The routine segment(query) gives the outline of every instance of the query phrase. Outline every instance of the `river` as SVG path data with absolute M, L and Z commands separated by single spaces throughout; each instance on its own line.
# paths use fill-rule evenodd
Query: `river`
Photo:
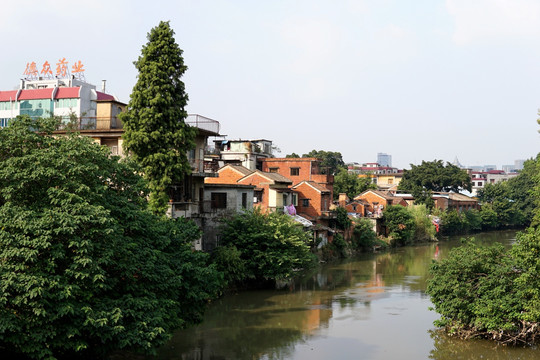
M 459 236 L 434 243 L 402 248 L 379 254 L 367 254 L 335 264 L 328 264 L 299 280 L 285 290 L 247 291 L 224 297 L 210 305 L 201 325 L 177 332 L 168 344 L 159 350 L 157 359 L 208 360 L 235 359 L 312 359 L 438 359 L 539 359 L 540 349 L 503 347 L 485 340 L 463 341 L 440 333 L 432 324 L 439 316 L 429 309 L 431 303 L 425 292 L 429 266 L 433 259 L 445 257 L 450 249 L 460 244 Z M 516 238 L 514 230 L 476 234 L 475 238 L 486 245 L 497 241 L 510 246 Z

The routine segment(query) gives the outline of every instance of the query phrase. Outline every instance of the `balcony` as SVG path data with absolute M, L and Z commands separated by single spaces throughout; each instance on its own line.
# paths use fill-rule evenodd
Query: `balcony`
M 123 129 L 122 122 L 116 117 L 78 117 L 80 118 L 67 119 L 63 119 L 59 125 L 56 131 L 82 131 L 80 132 L 89 131 L 110 131 L 121 130 Z
M 218 136 L 220 129 L 220 124 L 218 121 L 196 114 L 189 114 L 185 122 L 186 124 L 204 131 L 208 135 Z

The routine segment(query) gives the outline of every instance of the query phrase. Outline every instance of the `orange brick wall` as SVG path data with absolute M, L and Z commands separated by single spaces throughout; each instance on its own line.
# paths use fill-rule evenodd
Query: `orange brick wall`
M 243 177 L 244 177 L 244 175 L 232 169 L 228 168 L 224 168 L 218 173 L 219 177 L 206 177 L 205 179 L 205 183 L 212 184 L 236 184 L 239 179 Z
M 360 204 L 361 203 L 356 203 L 356 211 L 353 207 L 353 204 L 347 204 L 345 207 L 348 213 L 354 213 L 364 216 L 365 212 L 364 209 L 364 205 Z
M 382 204 L 384 208 L 383 210 L 386 209 L 387 205 L 387 201 L 383 198 L 374 194 L 374 193 L 369 192 L 365 194 L 359 199 L 365 200 L 364 201 L 369 203 L 368 210 L 372 212 L 373 212 L 373 202 L 377 202 L 378 206 Z
M 254 203 L 254 206 L 257 206 L 266 211 L 269 207 L 269 180 L 256 174 L 237 182 L 240 184 L 249 185 L 253 185 L 257 188 L 263 188 L 262 201 L 259 203 Z
M 298 194 L 298 201 L 297 212 L 300 214 L 304 214 L 314 218 L 320 217 L 322 215 L 323 207 L 323 203 L 326 202 L 326 211 L 328 211 L 331 203 L 329 193 L 321 193 L 309 185 L 307 184 L 302 184 L 294 189 Z M 309 199 L 309 207 L 302 207 L 302 199 Z
M 288 178 L 293 181 L 293 186 L 303 181 L 313 181 L 323 185 L 330 191 L 332 196 L 333 190 L 333 182 L 334 178 L 333 175 L 319 174 L 318 159 L 312 158 L 269 158 L 263 159 L 262 166 L 262 171 L 270 172 L 270 168 L 278 168 L 277 173 Z M 291 168 L 299 168 L 299 175 L 291 175 Z

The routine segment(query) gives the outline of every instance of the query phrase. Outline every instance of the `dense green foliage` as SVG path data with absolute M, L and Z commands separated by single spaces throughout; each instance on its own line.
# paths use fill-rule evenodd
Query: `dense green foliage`
M 199 321 L 207 300 L 215 296 L 221 283 L 220 275 L 213 266 L 208 266 L 206 254 L 191 252 L 190 242 L 200 236 L 198 228 L 191 222 L 168 220 L 154 215 L 147 210 L 144 184 L 133 164 L 109 157 L 108 149 L 95 144 L 91 139 L 72 135 L 68 137 L 53 137 L 50 133 L 57 125 L 54 119 L 35 121 L 21 116 L 7 128 L 0 129 L 0 292 L 0 347 L 26 354 L 32 358 L 75 357 L 76 353 L 91 351 L 102 355 L 113 349 L 150 350 L 166 341 L 174 329 Z
M 345 193 L 351 199 L 352 199 L 363 192 L 369 189 L 377 189 L 376 185 L 372 183 L 371 179 L 368 177 L 358 177 L 358 175 L 349 172 L 344 168 L 340 168 L 334 178 L 334 198 L 337 199 L 340 193 Z
M 188 99 L 182 77 L 187 68 L 184 64 L 181 50 L 175 41 L 173 31 L 167 22 L 161 22 L 158 26 L 152 29 L 148 35 L 148 42 L 142 49 L 142 55 L 134 63 L 138 71 L 138 78 L 131 94 L 127 112 L 120 115 L 124 125 L 124 147 L 141 166 L 144 176 L 148 180 L 150 191 L 150 208 L 157 213 L 164 213 L 170 196 L 170 185 L 181 183 L 185 175 L 190 173 L 191 169 L 186 153 L 194 147 L 195 129 L 184 123 L 188 113 L 184 110 Z
M 355 225 L 352 237 L 351 242 L 353 249 L 364 249 L 362 250 L 371 249 L 377 245 L 381 245 L 381 241 L 378 240 L 375 232 L 373 229 L 373 224 L 369 219 L 362 218 L 355 221 Z
M 399 184 L 398 189 L 403 192 L 411 193 L 414 196 L 416 204 L 425 204 L 431 209 L 434 205 L 432 198 L 433 192 L 447 192 L 452 191 L 457 192 L 461 189 L 465 189 L 471 192 L 471 180 L 467 172 L 452 164 L 448 163 L 445 166 L 442 160 L 435 160 L 430 162 L 422 161 L 421 165 L 415 165 L 411 164 L 411 169 L 404 171 L 403 177 Z
M 508 252 L 500 245 L 489 247 L 482 247 L 470 242 L 463 246 L 452 250 L 446 259 L 433 263 L 430 270 L 432 277 L 428 284 L 427 290 L 435 309 L 443 317 L 435 323 L 462 337 L 483 337 L 507 343 L 520 344 L 537 343 L 540 338 L 540 229 L 537 221 L 533 219 L 533 225 L 523 233 L 518 234 L 516 242 Z M 528 162 L 522 174 L 504 184 L 487 187 L 481 196 L 486 203 L 480 213 L 482 228 L 494 228 L 501 225 L 516 224 L 516 212 L 527 218 L 538 215 L 538 208 L 532 209 L 540 194 L 540 184 L 539 165 L 537 160 Z M 478 223 L 477 214 L 475 220 L 467 219 L 466 224 Z
M 436 229 L 431 220 L 429 216 L 429 212 L 426 206 L 422 204 L 423 205 L 413 205 L 406 208 L 413 218 L 415 226 L 414 227 L 413 239 L 416 241 L 434 240 L 436 235 Z
M 537 173 L 538 160 L 532 160 L 525 161 L 524 168 L 519 175 L 504 182 L 500 182 L 495 184 L 486 184 L 484 188 L 479 191 L 478 197 L 484 208 L 489 209 L 495 213 L 496 217 L 497 227 L 516 226 L 526 226 L 530 224 L 533 218 L 535 209 L 538 204 L 537 197 L 534 195 L 535 177 Z
M 415 220 L 411 213 L 404 207 L 399 205 L 388 206 L 383 213 L 384 226 L 386 227 L 388 235 L 392 240 L 394 245 L 399 246 L 410 244 L 413 239 L 415 231 Z
M 326 172 L 329 174 L 337 174 L 341 168 L 345 168 L 345 164 L 343 160 L 341 152 L 335 152 L 320 150 L 313 150 L 308 153 L 302 155 L 302 157 L 315 158 L 322 160 L 320 166 L 322 172 Z
M 336 217 L 334 221 L 335 223 L 336 228 L 340 229 L 341 230 L 345 230 L 349 229 L 352 224 L 352 220 L 348 218 L 348 214 L 346 209 L 342 207 L 337 207 L 334 212 L 335 212 Z
M 531 343 L 537 341 L 540 334 L 538 327 L 540 320 L 540 279 L 538 275 L 540 270 L 539 252 L 540 248 L 540 234 L 538 229 L 532 229 L 518 236 L 518 241 L 508 253 L 500 244 L 489 247 L 478 246 L 473 241 L 452 250 L 446 259 L 433 263 L 430 270 L 432 277 L 428 284 L 427 290 L 435 309 L 443 317 L 435 323 L 464 338 L 479 336 L 512 343 Z
M 258 209 L 238 214 L 231 218 L 224 220 L 224 226 L 221 232 L 221 244 L 226 247 L 226 254 L 220 254 L 216 259 L 218 266 L 229 273 L 225 274 L 229 280 L 238 281 L 240 272 L 235 269 L 244 269 L 244 280 L 252 279 L 257 281 L 286 279 L 291 277 L 295 270 L 304 268 L 312 263 L 312 258 L 308 244 L 311 240 L 310 234 L 304 231 L 301 225 L 295 222 L 290 216 L 278 212 L 264 213 Z

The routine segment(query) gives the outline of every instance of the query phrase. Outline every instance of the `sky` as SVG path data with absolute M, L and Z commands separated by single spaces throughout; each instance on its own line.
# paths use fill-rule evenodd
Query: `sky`
M 183 79 L 190 99 L 186 111 L 220 121 L 222 134 L 229 139 L 269 139 L 281 151 L 274 154 L 279 157 L 295 152 L 300 155 L 315 150 L 340 152 L 346 162 L 375 162 L 379 152 L 392 155 L 392 165 L 401 168 L 437 159 L 452 162 L 456 157 L 465 166 L 493 164 L 499 167 L 536 156 L 540 138 L 537 120 L 540 106 L 540 0 L 308 0 L 304 1 L 132 0 L 96 0 L 81 2 L 66 0 L 21 0 L 2 3 L 0 14 L 0 32 L 3 36 L 0 72 L 0 90 L 16 89 L 28 62 L 35 61 L 39 69 L 46 60 L 52 65 L 65 57 L 70 66 L 80 60 L 84 65 L 86 81 L 101 88 L 101 80 L 106 80 L 106 91 L 127 104 L 138 74 L 133 63 L 140 55 L 149 31 L 161 21 L 169 21 L 188 67 Z

